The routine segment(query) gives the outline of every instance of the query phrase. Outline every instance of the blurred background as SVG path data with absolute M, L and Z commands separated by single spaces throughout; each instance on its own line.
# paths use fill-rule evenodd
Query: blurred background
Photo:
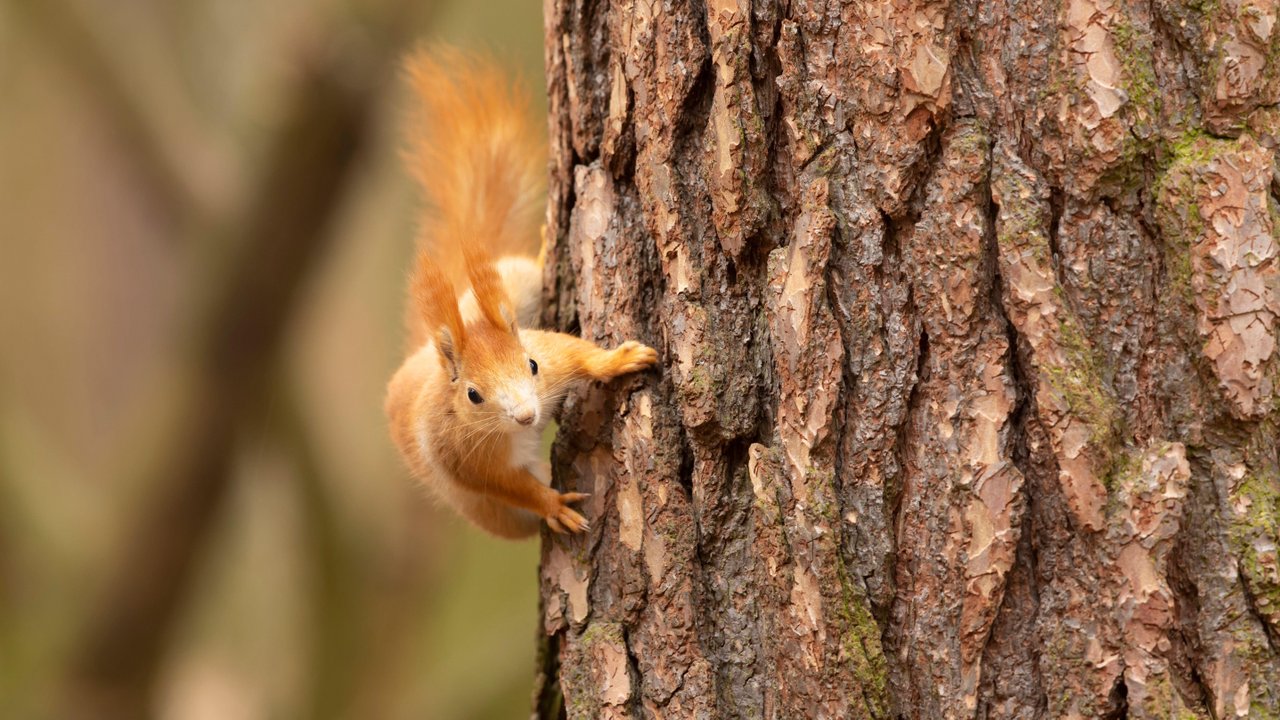
M 520 0 L 0 0 L 0 426 L 0 718 L 162 718 L 176 720 L 286 718 L 527 718 L 537 633 L 536 544 L 492 541 L 434 506 L 405 473 L 387 437 L 382 410 L 383 386 L 402 357 L 402 294 L 414 233 L 416 197 L 399 157 L 407 106 L 396 63 L 408 47 L 433 40 L 491 49 L 526 77 L 543 112 L 541 3 Z

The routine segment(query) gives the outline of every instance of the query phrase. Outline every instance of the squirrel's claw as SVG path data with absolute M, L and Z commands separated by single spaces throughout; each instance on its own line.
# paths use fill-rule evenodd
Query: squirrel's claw
M 567 507 L 562 507 L 560 511 L 560 515 L 558 519 L 569 531 L 575 533 L 582 532 L 588 529 L 588 522 L 584 517 L 572 509 Z
M 576 502 L 588 498 L 590 494 L 580 493 L 561 493 L 557 497 L 558 504 L 544 517 L 550 529 L 559 534 L 582 532 L 589 529 L 590 525 L 586 518 L 568 506 L 569 503 Z

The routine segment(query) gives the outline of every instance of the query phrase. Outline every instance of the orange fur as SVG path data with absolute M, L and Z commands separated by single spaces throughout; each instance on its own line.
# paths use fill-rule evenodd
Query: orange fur
M 451 353 L 461 353 L 466 344 L 466 336 L 463 322 L 456 299 L 455 287 L 427 254 L 420 250 L 411 282 L 411 319 L 416 321 L 414 333 L 419 338 L 431 337 L 439 347 L 443 344 L 450 348 Z
M 429 250 L 451 280 L 460 285 L 466 280 L 464 252 L 480 243 L 493 256 L 534 254 L 538 237 L 529 231 L 538 227 L 545 181 L 546 155 L 539 127 L 531 121 L 527 91 L 489 60 L 451 48 L 444 47 L 416 52 L 404 65 L 416 102 L 413 127 L 410 133 L 408 165 L 422 188 L 425 204 L 418 245 Z
M 464 256 L 467 273 L 477 305 L 487 322 L 497 327 L 506 327 L 516 330 L 516 319 L 513 304 L 506 290 L 500 275 L 485 252 L 472 245 L 464 249 Z
M 389 382 L 386 403 L 392 438 L 413 474 L 442 500 L 480 527 L 500 537 L 523 538 L 537 531 L 541 518 L 555 531 L 584 531 L 588 522 L 568 505 L 586 496 L 575 493 L 560 493 L 549 487 L 549 467 L 539 455 L 541 432 L 572 385 L 587 380 L 604 381 L 654 365 L 657 352 L 633 341 L 609 351 L 570 335 L 519 328 L 534 321 L 541 290 L 541 253 L 535 261 L 528 252 L 536 242 L 536 199 L 540 192 L 543 151 L 533 135 L 523 99 L 492 65 L 449 49 L 413 56 L 407 70 L 430 130 L 413 135 L 410 161 L 432 209 L 423 224 L 423 235 L 410 289 L 411 330 L 415 348 Z M 509 255 L 494 262 L 490 253 Z M 471 286 L 460 298 L 457 288 Z

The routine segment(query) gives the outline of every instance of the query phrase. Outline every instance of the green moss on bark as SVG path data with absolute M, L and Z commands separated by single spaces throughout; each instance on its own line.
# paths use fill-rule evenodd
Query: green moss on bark
M 855 585 L 842 561 L 838 566 L 841 595 L 839 614 L 842 626 L 841 645 L 855 678 L 862 690 L 862 703 L 871 718 L 887 718 L 889 713 L 888 669 L 881 643 L 881 629 L 870 611 L 868 600 L 863 589 Z

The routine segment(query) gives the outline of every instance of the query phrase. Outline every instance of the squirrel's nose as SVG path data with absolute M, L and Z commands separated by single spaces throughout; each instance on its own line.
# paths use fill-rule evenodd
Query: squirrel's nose
M 513 414 L 513 419 L 518 423 L 525 426 L 532 425 L 536 418 L 536 412 L 532 409 L 522 409 Z

